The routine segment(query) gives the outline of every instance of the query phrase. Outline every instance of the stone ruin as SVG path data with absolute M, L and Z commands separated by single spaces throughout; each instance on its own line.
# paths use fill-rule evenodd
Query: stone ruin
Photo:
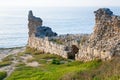
M 85 34 L 78 34 L 72 35 L 74 34 L 61 35 L 57 36 L 57 33 L 53 32 L 51 28 L 49 27 L 42 26 L 42 19 L 38 18 L 34 16 L 33 15 L 32 11 L 29 12 L 28 18 L 29 24 L 28 22 L 29 33 L 28 46 L 32 48 L 35 48 L 42 51 L 46 53 L 56 54 L 61 56 L 65 58 L 73 59 L 83 61 L 88 61 L 92 60 L 97 59 L 107 60 L 112 58 L 112 57 L 116 55 L 120 55 L 120 16 L 114 15 L 112 11 L 110 9 L 106 8 L 101 8 L 94 12 L 95 14 L 95 24 L 94 31 L 91 35 Z
M 42 37 L 40 38 L 47 37 L 57 36 L 57 33 L 53 32 L 51 29 L 51 28 L 44 26 L 42 26 L 42 21 L 43 23 L 42 19 L 34 16 L 33 15 L 32 11 L 29 11 L 28 19 L 29 23 L 28 22 L 29 32 L 29 37 L 33 36 L 38 37 Z
M 75 59 L 75 54 L 77 54 L 79 50 L 78 46 L 79 48 L 79 46 L 78 42 L 83 35 L 79 36 L 81 35 L 74 35 L 70 34 L 72 35 L 66 34 L 68 35 L 63 35 L 57 36 L 57 33 L 53 32 L 51 28 L 50 27 L 42 26 L 42 24 L 43 20 L 34 16 L 33 15 L 32 11 L 29 11 L 28 19 L 29 23 L 28 22 L 29 33 L 28 46 L 32 48 L 36 48 L 36 49 L 46 53 L 56 54 L 61 56 L 65 58 Z
M 107 60 L 112 58 L 112 56 L 116 55 L 120 55 L 120 16 L 114 15 L 112 11 L 110 9 L 106 8 L 101 8 L 94 12 L 95 14 L 95 24 L 94 31 L 91 35 L 89 39 L 90 40 L 87 40 L 85 44 L 81 47 L 81 50 L 80 50 L 78 55 L 76 55 L 76 59 L 79 60 L 87 61 L 97 59 Z

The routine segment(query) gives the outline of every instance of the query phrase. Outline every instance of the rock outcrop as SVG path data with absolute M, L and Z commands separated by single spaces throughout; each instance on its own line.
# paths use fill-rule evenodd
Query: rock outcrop
M 120 16 L 114 15 L 112 11 L 110 9 L 106 8 L 101 8 L 93 13 L 95 13 L 95 22 L 96 20 L 95 24 L 94 31 L 91 35 L 89 40 L 84 44 L 84 47 L 83 45 L 81 50 L 80 50 L 78 55 L 76 55 L 76 59 L 79 60 L 90 61 L 88 60 L 99 59 L 106 60 L 111 59 L 112 56 L 116 55 L 120 55 Z
M 66 34 L 68 35 L 63 35 L 57 36 L 57 33 L 53 32 L 51 28 L 49 27 L 42 26 L 42 19 L 38 18 L 34 16 L 33 15 L 32 11 L 29 12 L 28 21 L 30 22 L 28 23 L 29 29 L 29 33 L 28 46 L 32 48 L 35 48 L 42 51 L 46 53 L 56 54 L 61 56 L 65 58 L 75 59 L 77 60 L 84 61 L 88 61 L 96 59 L 108 60 L 112 58 L 112 57 L 116 55 L 120 55 L 120 16 L 114 15 L 112 11 L 110 9 L 106 8 L 101 8 L 94 12 L 95 14 L 95 23 L 94 32 L 90 35 L 85 35 L 87 34 L 81 35 L 72 35 Z

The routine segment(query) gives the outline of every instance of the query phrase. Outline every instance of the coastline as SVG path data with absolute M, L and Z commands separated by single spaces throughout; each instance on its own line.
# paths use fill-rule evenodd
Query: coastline
M 0 50 L 4 50 L 11 49 L 17 49 L 22 48 L 27 46 L 21 46 L 19 47 L 14 47 L 4 48 L 0 48 Z
M 20 52 L 23 52 L 25 50 L 26 46 L 22 46 L 24 47 L 19 47 L 7 48 L 0 48 L 0 61 L 6 57 L 12 54 L 16 54 Z
M 94 79 L 107 80 L 111 79 L 112 80 L 119 80 L 120 76 L 120 69 L 119 71 L 120 63 L 120 36 L 119 38 L 120 30 L 120 26 L 119 28 L 120 22 L 120 16 L 115 15 L 114 16 L 112 11 L 109 10 L 111 9 L 105 8 L 101 8 L 94 12 L 95 14 L 95 19 L 96 23 L 94 28 L 94 32 L 90 35 L 86 34 L 80 35 L 69 34 L 57 36 L 57 33 L 52 31 L 52 28 L 46 26 L 42 26 L 42 19 L 34 16 L 33 15 L 32 11 L 30 11 L 28 16 L 29 24 L 28 22 L 29 34 L 27 46 L 22 47 L 4 48 L 0 48 L 0 72 L 5 72 L 6 74 L 6 78 L 5 76 L 4 80 L 14 80 L 19 79 L 24 80 L 22 79 L 29 80 L 71 80 L 76 79 L 74 80 L 83 79 L 88 80 L 88 79 L 92 80 Z

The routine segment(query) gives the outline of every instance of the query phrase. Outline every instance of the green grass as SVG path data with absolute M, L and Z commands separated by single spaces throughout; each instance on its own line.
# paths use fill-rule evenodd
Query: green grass
M 75 61 L 76 62 L 71 62 L 66 64 L 62 64 L 58 65 L 52 64 L 48 63 L 50 64 L 46 64 L 37 68 L 27 67 L 24 66 L 16 69 L 9 78 L 6 79 L 9 80 L 58 80 L 63 76 L 69 73 L 71 73 L 81 71 L 88 70 L 98 66 L 100 63 L 99 63 L 96 65 L 97 62 L 82 63 Z M 86 66 L 88 67 L 85 67 Z
M 38 54 L 40 55 L 32 54 L 31 52 L 32 56 L 36 59 L 34 60 L 37 61 L 42 65 L 39 67 L 34 67 L 36 68 L 31 67 L 27 67 L 24 65 L 20 65 L 16 66 L 19 67 L 11 74 L 12 75 L 5 80 L 57 80 L 61 79 L 64 75 L 68 75 L 67 74 L 76 72 L 81 71 L 79 72 L 91 69 L 98 67 L 101 63 L 102 62 L 94 61 L 93 61 L 85 63 L 77 61 L 72 61 L 65 59 L 63 59 L 63 58 L 56 55 L 48 54 Z M 62 63 L 61 65 L 60 61 L 66 62 L 67 63 Z M 51 60 L 52 61 L 47 61 L 47 60 Z
M 7 73 L 5 72 L 1 72 L 0 70 L 0 80 L 3 80 L 7 75 Z
M 95 68 L 94 66 L 94 69 L 90 69 L 86 71 L 79 71 L 72 74 L 74 75 L 70 76 L 70 74 L 64 75 L 64 78 L 63 76 L 61 80 L 120 80 L 120 57 L 114 57 L 114 59 L 110 61 L 101 62 L 101 65 L 100 66 Z M 97 65 L 96 63 L 95 65 Z
M 10 56 L 7 56 L 3 59 L 2 60 L 3 62 L 8 61 L 12 61 L 13 59 L 13 55 L 8 55 Z
M 5 62 L 0 62 L 0 67 L 2 67 L 7 66 L 11 64 L 11 61 L 3 61 Z
M 10 65 L 12 62 L 11 61 L 13 60 L 12 55 L 10 55 L 6 57 L 0 62 L 0 67 L 2 67 Z
M 28 54 L 28 53 L 32 55 L 33 56 L 35 61 L 39 62 L 40 66 L 38 67 L 28 67 L 23 64 L 18 64 L 16 70 L 5 80 L 119 80 L 120 78 L 120 57 L 117 57 L 110 61 L 107 61 L 103 62 L 100 60 L 96 60 L 88 62 L 87 62 L 73 61 L 65 59 L 62 58 L 56 55 L 49 54 L 34 54 L 35 49 L 33 50 L 29 48 L 24 53 L 24 54 Z M 65 63 L 63 63 L 61 65 L 61 61 Z M 39 51 L 37 52 L 39 53 Z
M 42 51 L 40 51 L 34 48 L 26 47 L 26 48 L 25 52 L 24 52 L 20 54 L 25 54 L 23 53 L 27 54 L 31 54 L 36 55 L 45 53 Z

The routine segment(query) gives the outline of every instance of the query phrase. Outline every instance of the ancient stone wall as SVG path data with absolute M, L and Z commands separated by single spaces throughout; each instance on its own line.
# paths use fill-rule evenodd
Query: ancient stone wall
M 31 37 L 30 39 L 29 37 L 29 41 L 28 44 L 29 42 L 28 46 L 30 46 L 32 48 L 36 48 L 37 50 L 41 50 L 43 52 L 47 53 L 56 54 L 62 56 L 63 58 L 67 58 L 67 51 L 65 51 L 65 46 L 63 45 L 57 44 L 52 42 L 48 40 L 48 37 L 44 38 Z
M 79 50 L 79 54 L 76 55 L 76 59 L 79 60 L 87 61 L 95 59 L 99 59 L 106 60 L 111 59 L 112 56 L 116 55 L 120 55 L 120 16 L 114 15 L 112 11 L 110 9 L 106 8 L 101 8 L 94 12 L 95 14 L 95 24 L 94 31 L 90 37 L 90 38 L 86 43 L 86 45 L 85 43 L 83 47 L 82 45 L 80 52 Z
M 75 59 L 75 54 L 78 53 L 79 47 L 78 49 L 79 45 L 79 44 L 78 40 L 84 35 L 79 36 L 81 35 L 63 35 L 57 36 L 57 33 L 53 32 L 51 28 L 50 27 L 42 26 L 42 21 L 41 19 L 34 16 L 33 15 L 32 11 L 29 12 L 28 21 L 29 21 L 28 25 L 29 31 L 28 46 L 32 48 L 35 48 L 42 51 L 46 53 L 56 54 L 61 56 L 65 58 L 68 58 Z
M 76 37 L 78 39 L 82 37 L 83 36 L 85 35 L 80 35 L 82 36 L 78 38 L 78 34 L 77 36 L 75 35 L 69 35 L 69 39 L 67 35 L 65 35 L 63 36 L 49 37 L 39 38 L 41 37 L 29 37 L 28 42 L 28 46 L 32 48 L 36 48 L 36 49 L 46 53 L 56 54 L 62 56 L 64 58 L 75 59 L 75 53 L 76 55 L 79 51 L 79 41 L 77 40 L 72 40 L 73 36 L 75 38 Z M 60 39 L 61 42 L 59 42 Z M 88 36 L 87 34 L 86 36 Z
M 75 59 L 77 60 L 84 61 L 88 61 L 96 59 L 100 59 L 105 60 L 111 59 L 114 55 L 120 55 L 120 16 L 114 15 L 112 11 L 110 9 L 106 8 L 101 8 L 94 12 L 95 14 L 95 23 L 94 32 L 90 35 L 85 35 L 87 34 L 81 35 L 63 35 L 57 36 L 57 33 L 53 32 L 51 28 L 49 27 L 42 26 L 42 20 L 39 18 L 34 17 L 32 11 L 29 12 L 28 21 L 29 21 L 28 25 L 29 29 L 29 33 L 28 46 L 32 48 L 35 48 L 42 51 L 46 53 L 56 54 L 61 56 L 65 58 Z

